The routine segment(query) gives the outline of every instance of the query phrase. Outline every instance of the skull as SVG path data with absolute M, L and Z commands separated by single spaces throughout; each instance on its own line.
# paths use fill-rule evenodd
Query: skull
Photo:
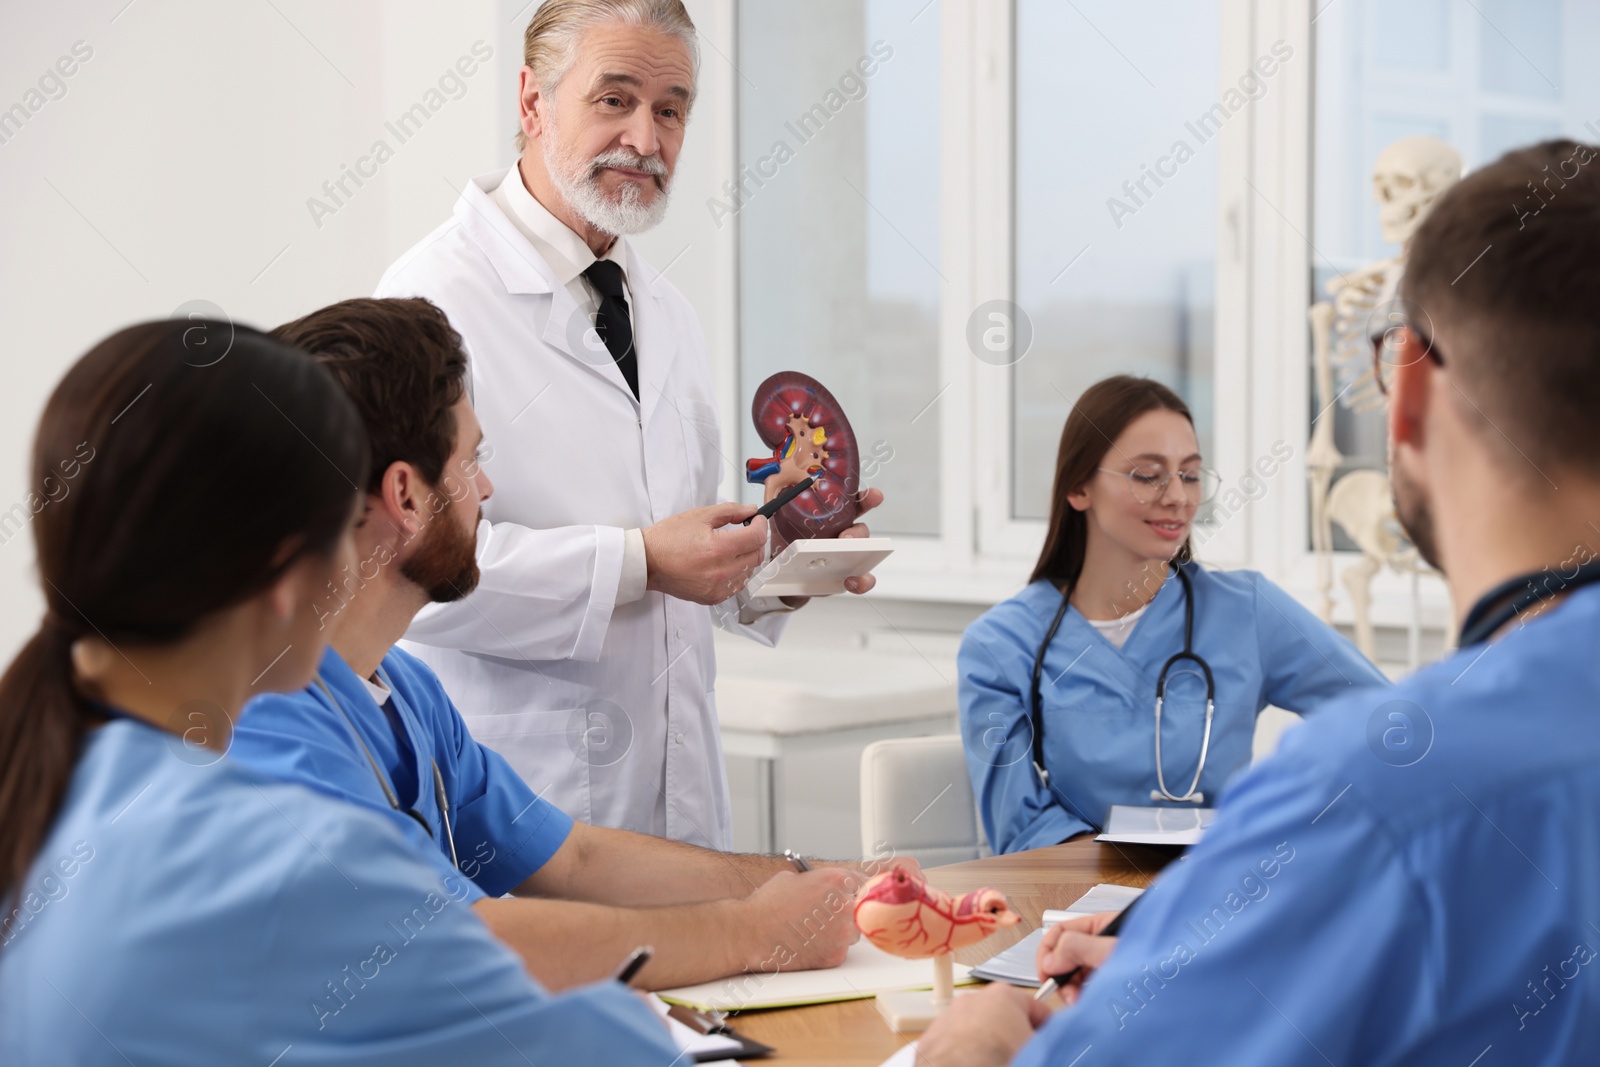
M 1462 159 L 1455 149 L 1435 137 L 1421 135 L 1399 139 L 1380 152 L 1374 166 L 1373 179 L 1374 198 L 1380 207 L 1380 221 L 1385 242 L 1404 246 L 1421 223 L 1432 203 L 1462 176 Z

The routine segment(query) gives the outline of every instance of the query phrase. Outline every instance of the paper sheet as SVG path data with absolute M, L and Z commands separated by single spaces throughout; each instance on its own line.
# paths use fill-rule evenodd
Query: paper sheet
M 888 1060 L 883 1063 L 880 1067 L 915 1067 L 917 1051 L 917 1042 L 912 1042 L 899 1050 Z
M 1042 925 L 1017 943 L 972 970 L 973 977 L 1025 987 L 1036 988 L 1039 984 L 1036 962 L 1038 950 L 1047 927 Z
M 660 991 L 659 996 L 672 1003 L 683 1004 L 699 1010 L 737 1011 L 792 1006 L 867 998 L 883 991 L 932 988 L 934 966 L 930 960 L 906 960 L 890 955 L 863 939 L 849 949 L 846 961 L 837 968 L 826 970 L 746 974 L 699 985 Z M 954 976 L 957 984 L 969 981 L 969 967 L 955 963 Z
M 1106 883 L 1102 883 L 1095 886 L 1066 909 L 1062 910 L 1046 910 L 1041 918 L 1046 927 L 1077 917 L 1109 911 L 1120 911 L 1127 907 L 1144 892 L 1143 888 Z
M 1048 927 L 1067 920 L 1106 911 L 1120 911 L 1144 891 L 1139 888 L 1103 883 L 1097 885 L 1064 910 L 1047 910 L 1043 916 L 1043 925 L 1016 944 L 974 968 L 971 977 L 1031 988 L 1039 986 L 1036 963 L 1038 948 Z
M 1216 809 L 1208 808 L 1112 805 L 1104 832 L 1095 838 L 1098 842 L 1185 846 L 1197 843 L 1215 817 Z

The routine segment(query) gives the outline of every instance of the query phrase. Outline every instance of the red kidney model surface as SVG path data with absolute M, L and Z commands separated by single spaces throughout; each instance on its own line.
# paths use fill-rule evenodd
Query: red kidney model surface
M 779 510 L 772 520 L 778 533 L 787 541 L 834 538 L 854 523 L 858 512 L 857 496 L 860 480 L 859 454 L 855 435 L 836 399 L 822 384 L 802 372 L 786 371 L 772 375 L 759 386 L 752 402 L 752 419 L 762 441 L 773 449 L 773 455 L 747 460 L 747 480 L 765 486 L 765 501 L 770 501 L 784 489 L 812 476 L 814 484 Z

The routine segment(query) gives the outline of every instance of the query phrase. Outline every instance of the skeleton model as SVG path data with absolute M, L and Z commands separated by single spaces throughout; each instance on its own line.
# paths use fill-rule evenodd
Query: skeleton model
M 1384 400 L 1373 374 L 1373 344 L 1389 344 L 1390 332 L 1404 321 L 1397 294 L 1410 239 L 1435 200 L 1461 177 L 1461 157 L 1450 145 L 1428 135 L 1398 139 L 1380 153 L 1374 167 L 1373 188 L 1385 242 L 1400 245 L 1400 253 L 1328 282 L 1329 300 L 1309 308 L 1319 410 L 1308 449 L 1313 549 L 1316 554 L 1321 617 L 1332 621 L 1332 525 L 1336 522 L 1361 549 L 1362 558 L 1342 575 L 1355 613 L 1357 644 L 1370 659 L 1375 654 L 1369 602 L 1371 580 L 1385 565 L 1412 576 L 1413 588 L 1424 566 L 1400 535 L 1388 477 L 1379 471 L 1355 471 L 1332 484 L 1333 475 L 1343 457 L 1334 444 L 1334 421 L 1329 412 L 1336 400 L 1356 412 L 1381 409 Z M 1416 665 L 1418 637 L 1413 624 L 1411 659 Z

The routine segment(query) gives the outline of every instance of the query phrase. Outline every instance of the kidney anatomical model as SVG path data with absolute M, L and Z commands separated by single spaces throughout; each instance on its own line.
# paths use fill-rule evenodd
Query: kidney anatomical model
M 771 501 L 784 489 L 812 476 L 814 484 L 777 513 L 771 521 L 785 541 L 834 538 L 856 521 L 860 478 L 859 452 L 853 431 L 834 396 L 816 380 L 798 371 L 785 371 L 769 377 L 758 387 L 752 402 L 752 418 L 761 440 L 773 449 L 773 455 L 747 460 L 747 480 L 765 486 L 764 501 Z

